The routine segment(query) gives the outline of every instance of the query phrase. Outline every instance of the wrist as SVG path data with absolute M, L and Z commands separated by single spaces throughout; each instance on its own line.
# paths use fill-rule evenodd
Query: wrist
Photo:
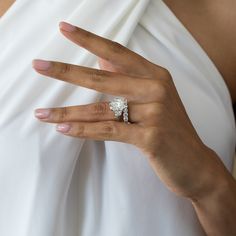
M 190 199 L 200 221 L 207 235 L 221 236 L 224 235 L 236 235 L 235 216 L 236 218 L 236 182 L 233 177 L 228 171 L 217 155 L 211 149 L 210 162 L 209 167 L 208 172 L 209 171 L 208 179 L 202 180 L 206 182 L 202 187 L 200 192 Z M 214 172 L 214 174 L 211 173 Z
M 190 196 L 190 200 L 194 203 L 198 202 L 205 202 L 212 201 L 212 199 L 218 199 L 223 197 L 226 195 L 230 195 L 230 190 L 234 189 L 235 181 L 232 176 L 228 171 L 216 153 L 211 149 L 207 147 L 206 148 L 206 154 L 205 159 L 206 157 L 206 163 L 204 163 L 204 164 L 200 174 L 199 172 L 199 183 L 198 188 L 192 196 Z

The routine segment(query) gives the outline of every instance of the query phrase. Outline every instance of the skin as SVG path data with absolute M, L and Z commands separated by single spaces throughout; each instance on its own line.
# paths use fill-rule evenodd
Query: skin
M 74 26 L 61 22 L 60 29 L 62 34 L 77 45 L 86 49 L 98 57 L 101 70 L 95 69 L 53 61 L 33 60 L 33 66 L 36 71 L 43 75 L 112 95 L 125 97 L 128 99 L 131 124 L 126 124 L 115 119 L 113 113 L 109 108 L 108 102 L 104 102 L 67 107 L 42 109 L 36 109 L 35 114 L 42 122 L 57 123 L 57 130 L 67 136 L 97 140 L 110 140 L 133 144 L 142 150 L 156 174 L 171 191 L 190 200 L 194 207 L 201 223 L 207 235 L 236 235 L 236 228 L 234 220 L 236 216 L 236 182 L 224 166 L 217 154 L 202 142 L 192 124 L 181 101 L 170 74 L 166 69 L 156 65 L 119 44 Z M 140 112 L 145 109 L 145 113 Z
M 132 124 L 125 124 L 117 120 L 106 102 L 59 108 L 36 109 L 35 114 L 41 121 L 56 124 L 59 132 L 67 136 L 97 140 L 113 140 L 133 144 L 142 150 L 154 171 L 170 190 L 178 195 L 188 199 L 192 204 L 206 234 L 214 236 L 223 235 L 231 236 L 236 235 L 235 221 L 236 217 L 236 183 L 232 176 L 226 169 L 215 152 L 203 144 L 191 123 L 168 71 L 127 49 L 119 44 L 90 33 L 80 28 L 70 27 L 65 23 L 61 23 L 60 26 L 62 34 L 77 45 L 86 49 L 99 57 L 100 70 L 57 62 L 43 62 L 36 59 L 33 63 L 34 69 L 39 73 L 46 76 L 113 95 L 127 97 L 129 104 L 129 117 Z M 235 36 L 234 26 L 226 22 L 236 22 L 233 12 L 234 1 L 227 1 L 226 8 L 221 6 L 219 1 L 214 1 L 215 5 L 209 1 L 189 1 L 185 0 L 173 1 L 165 1 L 204 48 L 222 74 L 231 94 L 232 102 L 235 102 L 235 69 L 233 65 L 235 58 L 235 50 L 232 50 L 232 40 Z M 208 31 L 203 24 L 196 23 L 201 21 L 208 22 L 211 26 Z M 219 13 L 224 20 L 218 22 Z M 142 143 L 138 138 L 142 134 Z M 142 91 L 149 91 L 148 95 Z M 145 113 L 140 112 L 145 109 Z
M 13 0 L 1 0 L 0 3 L 0 17 L 4 15 L 2 14 L 6 14 L 5 13 L 9 8 L 15 1 Z
M 236 48 L 235 44 L 236 40 L 236 0 L 213 0 L 215 1 L 207 0 L 163 0 L 175 14 L 178 18 L 192 34 L 215 64 L 222 75 L 230 91 L 233 103 L 236 103 L 236 68 L 235 64 L 236 58 Z

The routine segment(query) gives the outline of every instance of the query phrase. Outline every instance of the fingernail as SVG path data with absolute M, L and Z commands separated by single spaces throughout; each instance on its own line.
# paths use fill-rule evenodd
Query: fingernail
M 70 129 L 71 127 L 71 125 L 67 124 L 59 124 L 56 126 L 56 130 L 63 133 L 67 133 Z
M 32 64 L 35 69 L 40 70 L 45 70 L 45 71 L 49 69 L 51 66 L 51 62 L 49 61 L 42 60 L 36 59 L 32 61 Z
M 60 29 L 61 29 L 68 32 L 72 32 L 76 30 L 76 27 L 68 23 L 64 22 L 60 22 L 59 25 Z
M 35 111 L 35 115 L 36 117 L 41 119 L 48 118 L 50 114 L 50 109 L 36 109 Z

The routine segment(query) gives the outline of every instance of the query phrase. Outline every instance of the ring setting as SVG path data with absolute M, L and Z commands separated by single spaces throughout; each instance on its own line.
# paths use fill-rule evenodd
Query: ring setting
M 117 97 L 115 98 L 109 102 L 110 111 L 111 109 L 114 113 L 115 117 L 119 119 L 121 116 L 123 112 L 123 120 L 125 123 L 129 123 L 128 112 L 128 103 L 126 98 L 121 98 Z

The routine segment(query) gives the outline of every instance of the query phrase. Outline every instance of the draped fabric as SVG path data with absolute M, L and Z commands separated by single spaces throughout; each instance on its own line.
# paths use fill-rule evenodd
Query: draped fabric
M 31 66 L 32 59 L 37 58 L 62 61 L 70 63 L 98 68 L 96 57 L 64 38 L 59 31 L 58 24 L 61 20 L 67 21 L 100 35 L 119 42 L 142 55 L 153 62 L 167 68 L 171 73 L 178 92 L 194 127 L 205 144 L 215 150 L 228 169 L 232 171 L 233 155 L 236 141 L 234 117 L 228 88 L 218 70 L 200 46 L 165 4 L 160 0 L 69 0 L 34 1 L 26 0 L 17 0 L 10 9 L 0 20 L 0 180 L 0 236 L 93 236 L 141 236 L 145 235 L 178 236 L 200 236 L 204 234 L 193 208 L 189 201 L 170 192 L 154 173 L 143 154 L 134 146 L 118 142 L 91 141 L 65 136 L 55 131 L 54 125 L 39 122 L 33 115 L 34 108 L 43 107 L 55 107 L 85 104 L 110 99 L 109 95 L 42 76 L 36 73 Z

